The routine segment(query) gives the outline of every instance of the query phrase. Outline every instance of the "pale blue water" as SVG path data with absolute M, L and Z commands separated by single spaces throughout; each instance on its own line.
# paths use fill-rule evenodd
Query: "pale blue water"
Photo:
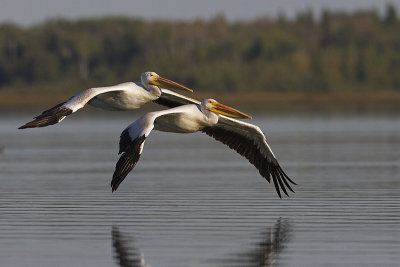
M 0 156 L 0 266 L 197 266 L 398 266 L 400 259 L 400 125 L 399 116 L 281 116 L 262 117 L 253 121 L 263 129 L 273 150 L 285 171 L 299 184 L 290 198 L 279 199 L 272 186 L 260 177 L 256 169 L 232 150 L 202 134 L 183 135 L 154 132 L 146 142 L 143 155 L 136 168 L 121 185 L 117 192 L 112 193 L 109 185 L 117 158 L 119 133 L 138 116 L 112 112 L 109 117 L 103 118 L 82 113 L 69 117 L 59 125 L 40 129 L 17 130 L 17 127 L 29 120 L 33 115 L 0 116 L 0 146 L 6 147 Z

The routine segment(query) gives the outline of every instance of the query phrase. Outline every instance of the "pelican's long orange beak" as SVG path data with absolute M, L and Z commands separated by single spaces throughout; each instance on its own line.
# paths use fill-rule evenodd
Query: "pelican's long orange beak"
M 236 118 L 245 118 L 252 119 L 252 116 L 250 116 L 242 112 L 228 106 L 221 104 L 217 102 L 218 103 L 213 103 L 213 105 L 214 107 L 207 109 L 209 110 L 226 116 Z
M 150 82 L 148 83 L 150 84 L 163 87 L 169 89 L 177 89 L 186 90 L 192 92 L 193 92 L 193 90 L 185 86 L 178 83 L 165 78 L 159 76 L 157 78 Z

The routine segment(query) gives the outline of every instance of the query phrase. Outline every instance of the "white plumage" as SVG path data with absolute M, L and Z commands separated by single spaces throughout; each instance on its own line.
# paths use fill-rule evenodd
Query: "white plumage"
M 115 191 L 128 174 L 135 166 L 138 161 L 143 150 L 143 146 L 146 139 L 152 130 L 180 133 L 189 133 L 201 131 L 221 142 L 227 145 L 249 160 L 270 183 L 271 177 L 278 195 L 281 197 L 280 189 L 288 196 L 286 188 L 293 191 L 289 183 L 296 184 L 284 173 L 268 144 L 264 135 L 258 126 L 230 118 L 228 117 L 243 118 L 251 118 L 251 117 L 239 111 L 221 104 L 212 99 L 205 99 L 199 104 L 194 103 L 175 107 L 168 110 L 147 113 L 126 128 L 121 135 L 119 147 L 119 153 L 122 154 L 116 165 L 111 184 L 112 190 Z M 193 101 L 189 98 L 181 98 L 176 94 L 169 94 L 169 99 L 171 106 L 177 105 L 181 102 L 188 102 Z
M 91 88 L 83 91 L 73 96 L 67 101 L 59 104 L 54 107 L 43 112 L 33 120 L 20 127 L 19 129 L 41 127 L 55 124 L 61 121 L 67 116 L 82 108 L 87 104 L 100 108 L 110 110 L 130 110 L 137 109 L 149 102 L 158 99 L 162 93 L 162 88 L 169 88 L 186 90 L 192 92 L 192 90 L 182 85 L 159 76 L 159 75 L 154 72 L 146 72 L 141 74 L 141 83 L 137 82 L 128 82 L 112 86 L 105 87 Z
M 135 166 L 138 161 L 143 150 L 144 142 L 153 129 L 166 132 L 185 133 L 202 132 L 225 144 L 239 153 L 258 169 L 260 174 L 269 182 L 272 180 L 279 197 L 281 197 L 280 189 L 288 196 L 287 189 L 294 192 L 289 183 L 295 184 L 283 171 L 269 146 L 263 133 L 258 126 L 232 118 L 252 118 L 237 110 L 221 104 L 212 99 L 206 99 L 201 102 L 166 89 L 164 87 L 193 91 L 187 87 L 161 77 L 153 72 L 144 72 L 141 77 L 142 83 L 136 83 L 130 82 L 108 87 L 92 88 L 75 95 L 68 100 L 44 112 L 33 120 L 20 127 L 20 129 L 46 126 L 58 123 L 67 116 L 82 108 L 87 104 L 104 109 L 115 110 L 129 110 L 138 108 L 150 101 L 172 108 L 171 109 L 147 113 L 126 128 L 121 134 L 118 153 L 122 154 L 116 165 L 111 184 L 113 192 L 115 191 L 128 174 Z

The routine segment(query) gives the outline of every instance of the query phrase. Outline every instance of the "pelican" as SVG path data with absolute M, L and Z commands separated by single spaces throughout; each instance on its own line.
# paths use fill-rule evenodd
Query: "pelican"
M 194 91 L 180 84 L 162 77 L 154 72 L 144 72 L 141 76 L 141 83 L 137 82 L 128 82 L 112 86 L 105 87 L 91 88 L 83 91 L 73 96 L 67 101 L 59 104 L 43 112 L 31 121 L 18 128 L 21 129 L 43 127 L 61 122 L 67 116 L 84 107 L 87 103 L 92 106 L 109 110 L 130 110 L 137 109 L 148 102 L 156 100 L 162 95 L 162 88 L 179 89 L 186 90 L 192 92 Z M 166 89 L 166 95 L 172 92 Z
M 213 99 L 206 99 L 201 102 L 188 98 L 170 95 L 172 97 L 167 101 L 170 106 L 178 105 L 184 102 L 192 102 L 192 104 L 182 105 L 166 110 L 151 112 L 144 115 L 124 129 L 120 136 L 119 149 L 120 157 L 116 165 L 111 183 L 112 191 L 114 192 L 132 169 L 133 169 L 138 161 L 143 150 L 145 140 L 153 129 L 159 131 L 179 133 L 191 133 L 200 131 L 227 145 L 249 160 L 259 171 L 259 172 L 269 183 L 272 178 L 276 191 L 281 199 L 281 190 L 288 196 L 286 188 L 294 192 L 289 183 L 295 184 L 283 171 L 269 146 L 263 133 L 259 127 L 233 118 L 250 118 L 252 117 L 235 109 L 219 103 Z

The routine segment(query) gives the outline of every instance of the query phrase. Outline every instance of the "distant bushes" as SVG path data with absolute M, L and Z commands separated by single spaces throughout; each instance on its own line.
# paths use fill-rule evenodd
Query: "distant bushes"
M 400 24 L 395 7 L 388 6 L 385 16 L 380 16 L 374 11 L 362 11 L 350 14 L 325 12 L 317 21 L 309 11 L 299 14 L 295 20 L 262 18 L 249 22 L 228 23 L 221 15 L 209 21 L 196 20 L 188 22 L 148 21 L 126 18 L 109 18 L 72 21 L 56 20 L 27 28 L 9 24 L 0 25 L 0 89 L 39 84 L 53 84 L 55 90 L 67 90 L 71 85 L 96 86 L 132 80 L 137 81 L 141 72 L 152 70 L 199 90 L 222 91 L 300 91 L 317 92 L 379 90 L 400 90 Z

